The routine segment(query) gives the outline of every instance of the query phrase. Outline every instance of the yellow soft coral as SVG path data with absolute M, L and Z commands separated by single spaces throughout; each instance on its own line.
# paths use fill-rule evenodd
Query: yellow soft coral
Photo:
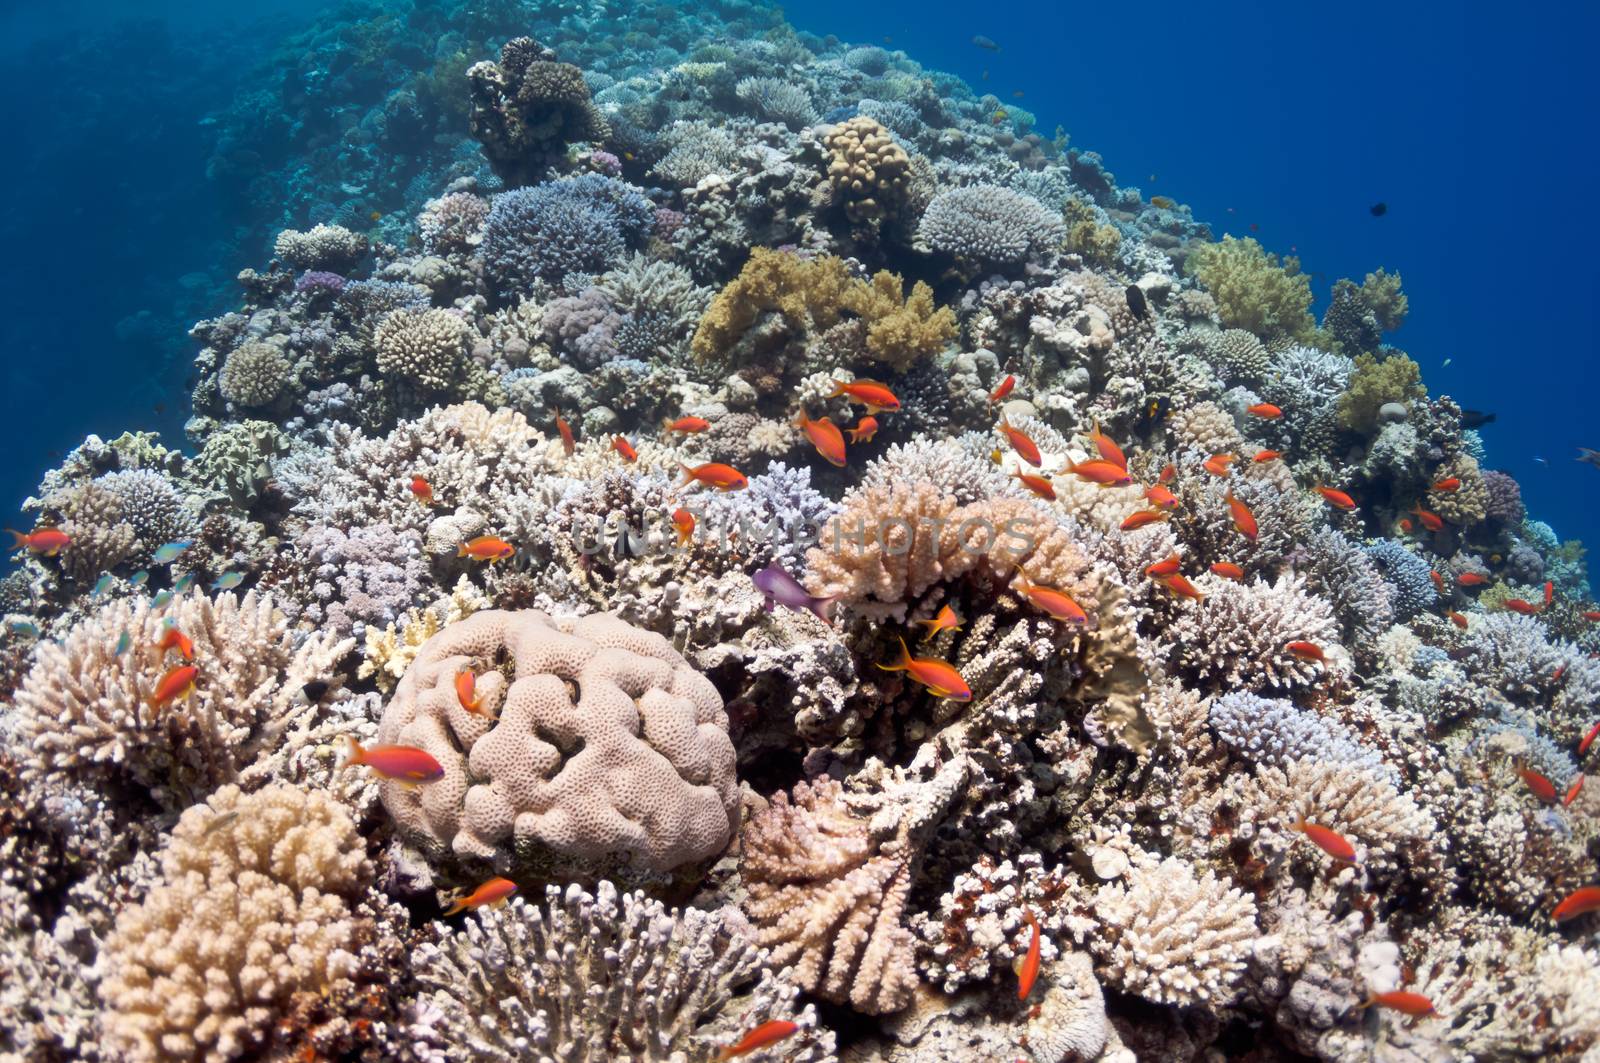
M 1308 278 L 1300 272 L 1299 258 L 1270 255 L 1254 239 L 1225 236 L 1220 243 L 1204 245 L 1189 254 L 1185 268 L 1214 296 L 1220 317 L 1225 326 L 1249 330 L 1269 344 L 1310 343 L 1315 335 L 1315 322 L 1309 312 L 1312 299 Z
M 1426 391 L 1421 382 L 1420 366 L 1403 353 L 1396 353 L 1381 361 L 1371 354 L 1359 354 L 1346 391 L 1339 399 L 1338 420 L 1341 425 L 1358 432 L 1369 433 L 1377 426 L 1379 411 L 1386 403 L 1410 404 L 1426 398 Z
M 702 318 L 692 344 L 697 356 L 704 359 L 727 353 L 764 312 L 777 312 L 794 333 L 816 335 L 834 326 L 845 313 L 865 323 L 867 355 L 902 371 L 922 357 L 938 350 L 956 334 L 956 318 L 949 308 L 937 308 L 927 284 L 916 282 L 909 297 L 903 296 L 900 277 L 882 270 L 869 282 L 852 278 L 844 261 L 832 255 L 806 259 L 765 248 L 755 248 L 739 275 L 719 292 Z

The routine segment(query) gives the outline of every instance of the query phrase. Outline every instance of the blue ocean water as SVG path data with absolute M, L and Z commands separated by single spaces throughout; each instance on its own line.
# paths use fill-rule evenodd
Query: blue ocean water
M 1593 410 L 1597 264 L 1579 236 L 1586 176 L 1595 170 L 1600 148 L 1571 121 L 1600 103 L 1600 79 L 1585 53 L 1600 12 L 1563 5 L 1456 5 L 1446 19 L 1432 5 L 1345 4 L 1335 16 L 1316 6 L 1237 4 L 1062 5 L 1024 0 L 1000 9 L 891 0 L 871 5 L 811 0 L 785 12 L 799 28 L 903 49 L 926 66 L 950 70 L 1036 114 L 1043 133 L 1062 125 L 1075 147 L 1099 152 L 1121 183 L 1183 201 L 1216 232 L 1255 236 L 1272 252 L 1299 254 L 1323 308 L 1332 280 L 1382 267 L 1402 273 L 1412 313 L 1393 341 L 1420 361 L 1429 388 L 1497 416 L 1485 432 L 1490 464 L 1516 476 L 1533 513 L 1566 537 L 1600 540 L 1600 517 L 1592 503 L 1600 471 L 1573 461 L 1578 446 L 1600 446 Z M 228 105 L 254 64 L 327 5 L 302 2 L 251 5 L 247 18 L 206 4 L 143 4 L 135 21 L 117 4 L 56 5 L 4 14 L 7 98 L 27 102 L 49 81 L 50 105 L 8 107 L 0 131 L 13 159 L 0 173 L 5 311 L 0 509 L 11 515 L 53 459 L 85 435 L 148 427 L 180 439 L 193 320 L 224 307 L 228 281 L 272 236 L 232 199 L 238 184 L 209 179 L 206 116 Z M 990 52 L 970 42 L 981 33 L 1000 47 Z

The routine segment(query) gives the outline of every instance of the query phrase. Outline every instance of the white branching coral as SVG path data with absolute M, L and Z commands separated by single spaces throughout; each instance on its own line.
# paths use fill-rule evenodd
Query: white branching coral
M 1118 988 L 1158 1003 L 1184 1006 L 1194 1004 L 1225 1005 L 1237 997 L 1239 979 L 1258 939 L 1255 902 L 1240 889 L 1233 888 L 1209 871 L 1198 877 L 1188 862 L 1172 856 L 1159 863 L 1131 867 L 1124 880 L 1103 885 L 1093 902 L 1093 913 L 1101 928 L 1089 941 L 1103 975 Z
M 1314 684 L 1330 671 L 1343 669 L 1337 626 L 1328 602 L 1306 591 L 1304 578 L 1286 573 L 1271 584 L 1259 581 L 1240 583 L 1206 575 L 1194 583 L 1206 596 L 1197 608 L 1187 609 L 1170 625 L 1169 636 L 1180 665 L 1199 678 L 1229 688 L 1284 690 Z M 1307 660 L 1289 651 L 1290 642 L 1312 642 L 1325 653 L 1327 661 Z
M 796 1022 L 802 1031 L 783 1043 L 784 1059 L 821 1063 L 832 1059 L 833 1035 L 820 1027 L 812 1006 L 798 1007 L 798 989 L 772 974 L 745 927 L 732 911 L 671 910 L 639 893 L 623 894 L 603 879 L 592 894 L 577 886 L 547 887 L 543 907 L 516 900 L 503 909 L 481 910 L 456 930 L 444 930 L 438 944 L 423 944 L 413 966 L 425 994 L 417 1019 L 407 1030 L 425 1060 L 471 1059 L 499 1063 L 538 1059 L 575 1063 L 654 1059 L 706 1063 L 756 1025 L 778 1019 Z
M 1400 792 L 1381 769 L 1357 761 L 1328 759 L 1326 753 L 1312 757 L 1304 757 L 1281 768 L 1259 765 L 1257 779 L 1262 797 L 1258 806 L 1274 810 L 1283 830 L 1303 820 L 1333 829 L 1356 845 L 1364 866 L 1393 869 L 1404 859 L 1416 867 L 1430 862 L 1422 859 L 1423 851 L 1435 842 L 1436 824 L 1432 817 L 1407 794 Z M 1301 843 L 1308 856 L 1313 852 L 1309 843 Z
M 362 840 L 345 810 L 327 795 L 276 784 L 249 796 L 228 785 L 182 815 L 162 863 L 162 881 L 143 903 L 124 911 L 104 949 L 105 977 L 98 991 L 105 1006 L 105 1040 L 117 1058 L 130 1061 L 202 1060 L 211 1063 L 234 1059 L 261 1045 L 295 992 L 321 990 L 353 974 L 366 929 L 349 904 L 372 876 Z
M 333 634 L 292 632 L 270 596 L 221 594 L 213 600 L 197 589 L 156 610 L 146 598 L 117 600 L 73 628 L 61 643 L 40 643 L 36 661 L 15 697 L 19 749 L 28 750 L 22 768 L 24 779 L 134 784 L 169 808 L 181 808 L 221 783 L 233 780 L 316 706 L 302 691 L 314 680 L 336 688 L 336 665 L 354 644 Z M 158 707 L 150 700 L 165 673 L 183 662 L 177 651 L 157 648 L 170 626 L 194 643 L 194 692 Z
M 377 367 L 385 375 L 405 380 L 425 391 L 441 392 L 448 390 L 458 382 L 466 349 L 466 327 L 460 316 L 447 310 L 432 308 L 428 309 L 401 309 L 393 311 L 378 324 L 374 334 Z

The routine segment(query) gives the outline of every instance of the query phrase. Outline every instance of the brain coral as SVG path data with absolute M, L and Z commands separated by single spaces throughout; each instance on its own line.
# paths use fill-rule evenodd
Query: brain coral
M 435 309 L 401 309 L 392 312 L 381 321 L 374 333 L 377 368 L 386 375 L 406 381 L 425 391 L 446 391 L 457 383 L 466 350 L 466 326 L 459 316 L 447 310 Z
M 282 393 L 291 373 L 291 365 L 280 349 L 273 344 L 251 341 L 243 344 L 228 355 L 218 375 L 217 386 L 223 398 L 240 406 L 257 407 L 270 405 Z
M 364 928 L 347 901 L 371 876 L 364 845 L 347 812 L 329 796 L 279 784 L 247 796 L 231 785 L 184 813 L 162 858 L 162 881 L 141 904 L 123 911 L 103 953 L 106 976 L 100 987 L 106 1041 L 115 1058 L 132 1061 L 230 1060 L 260 1046 L 296 992 L 318 992 L 354 972 Z
M 716 856 L 732 837 L 737 801 L 734 756 L 721 699 L 710 682 L 689 666 L 660 636 L 633 627 L 611 615 L 553 619 L 541 612 L 481 611 L 437 633 L 419 651 L 383 715 L 377 741 L 422 747 L 444 765 L 444 778 L 417 789 L 385 781 L 381 797 L 407 838 L 431 851 L 486 858 L 504 855 L 509 844 L 524 861 L 660 872 Z M 453 684 L 459 671 L 473 669 L 487 716 L 463 710 Z
M 984 267 L 1020 265 L 1031 257 L 1044 257 L 1061 246 L 1067 234 L 1062 220 L 1029 195 L 996 185 L 978 185 L 942 191 L 931 200 L 922 218 L 917 237 L 932 250 Z

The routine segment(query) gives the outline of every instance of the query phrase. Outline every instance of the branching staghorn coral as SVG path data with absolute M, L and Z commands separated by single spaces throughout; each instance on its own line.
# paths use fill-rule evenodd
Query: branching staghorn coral
M 458 929 L 445 929 L 437 943 L 423 944 L 412 962 L 424 994 L 408 1029 L 421 1059 L 442 1063 L 464 1052 L 490 1063 L 518 1063 L 533 1056 L 570 1063 L 604 1063 L 619 1059 L 668 1059 L 707 1063 L 760 1023 L 781 1019 L 798 1023 L 802 1031 L 783 1042 L 784 1058 L 809 1063 L 832 1063 L 833 1034 L 819 1026 L 812 1006 L 798 1007 L 798 990 L 773 974 L 735 913 L 669 909 L 639 893 L 620 894 L 612 883 L 601 880 L 592 894 L 577 886 L 547 886 L 542 906 L 517 899 L 504 909 L 482 909 Z
M 167 808 L 177 810 L 244 772 L 317 703 L 302 692 L 309 682 L 336 688 L 336 666 L 354 644 L 332 632 L 301 636 L 292 631 L 270 597 L 248 592 L 242 600 L 227 592 L 212 600 L 197 589 L 157 610 L 144 598 L 117 600 L 72 629 L 61 644 L 41 643 L 36 662 L 16 696 L 17 736 L 29 751 L 22 774 L 31 781 L 54 783 L 77 781 L 103 786 L 131 783 Z M 194 693 L 158 707 L 148 702 L 163 674 L 182 661 L 177 652 L 157 650 L 169 621 L 194 644 Z M 118 654 L 117 645 L 125 636 L 128 648 Z
M 1240 583 L 1205 575 L 1194 584 L 1206 597 L 1195 608 L 1184 608 L 1167 630 L 1177 664 L 1208 684 L 1230 688 L 1287 690 L 1316 684 L 1330 672 L 1343 671 L 1332 608 L 1324 601 L 1306 591 L 1304 578 L 1286 573 L 1271 583 L 1256 581 Z M 1300 640 L 1315 643 L 1327 656 L 1326 662 L 1314 662 L 1295 656 L 1285 647 Z
M 183 814 L 162 860 L 162 880 L 143 903 L 124 912 L 105 946 L 105 975 L 99 991 L 105 1006 L 105 1039 L 118 1058 L 134 1061 L 193 1060 L 213 1063 L 238 1058 L 260 1047 L 297 992 L 324 990 L 357 971 L 356 951 L 370 932 L 350 906 L 372 874 L 363 843 L 347 813 L 329 796 L 276 784 L 249 796 L 228 785 Z
M 757 941 L 772 948 L 772 963 L 786 967 L 799 986 L 872 1015 L 904 1008 L 918 983 L 913 956 L 913 937 L 901 922 L 915 867 L 930 836 L 968 775 L 967 763 L 958 758 L 928 782 L 906 782 L 893 792 L 861 796 L 856 810 L 840 785 L 824 775 L 812 784 L 797 783 L 792 800 L 780 791 L 768 807 L 751 818 L 744 831 L 741 871 L 748 893 L 744 908 L 758 926 Z

